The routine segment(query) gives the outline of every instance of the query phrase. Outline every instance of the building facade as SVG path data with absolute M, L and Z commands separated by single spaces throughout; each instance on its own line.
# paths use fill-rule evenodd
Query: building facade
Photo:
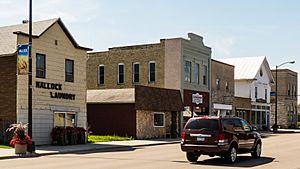
M 271 86 L 275 83 L 267 60 L 265 56 L 260 57 L 255 57 L 235 58 L 221 59 L 220 61 L 230 64 L 235 65 L 235 96 L 237 100 L 236 103 L 240 102 L 244 102 L 245 108 L 240 107 L 240 105 L 235 105 L 240 109 L 236 111 L 236 115 L 244 118 L 251 124 L 255 126 L 259 129 L 266 129 L 266 130 L 270 128 L 270 98 Z M 247 102 L 249 98 L 251 101 L 251 107 L 250 112 Z
M 58 18 L 33 23 L 32 60 L 32 115 L 32 136 L 37 145 L 46 144 L 51 144 L 51 131 L 53 127 L 58 126 L 86 127 L 86 52 L 90 49 L 79 46 L 73 38 L 61 20 Z M 6 43 L 0 43 L 0 54 L 1 63 L 7 63 L 7 65 L 0 64 L 7 73 L 1 75 L 0 81 L 4 84 L 8 84 L 7 88 L 0 88 L 1 96 L 0 117 L 2 121 L 6 121 L 28 123 L 28 75 L 23 75 L 17 72 L 17 62 L 18 58 L 16 45 L 21 44 L 28 44 L 28 23 L 18 25 L 10 26 L 0 28 L 1 37 L 5 38 L 0 40 Z
M 103 52 L 88 53 L 87 74 L 87 86 L 89 90 L 116 89 L 133 88 L 138 85 L 156 88 L 172 89 L 180 91 L 183 104 L 188 109 L 195 113 L 190 114 L 190 117 L 197 113 L 198 114 L 208 115 L 210 110 L 210 105 L 209 101 L 210 93 L 210 69 L 211 49 L 203 44 L 203 38 L 193 33 L 188 34 L 188 39 L 181 38 L 167 39 L 161 39 L 159 43 L 111 48 L 107 51 Z M 181 112 L 177 112 L 178 119 L 181 119 L 179 123 L 181 129 L 183 120 Z
M 287 69 L 278 69 L 277 72 L 277 81 L 278 85 L 277 94 L 278 92 L 277 101 L 277 124 L 282 128 L 294 128 L 297 126 L 296 124 L 298 120 L 297 102 L 298 92 L 297 93 L 298 87 L 297 80 L 298 80 L 297 76 L 297 72 Z M 271 102 L 272 100 L 271 117 L 271 123 L 274 124 L 275 122 L 275 97 L 272 97 Z M 272 91 L 276 93 L 276 85 L 272 85 Z M 276 70 L 272 70 L 273 77 L 276 78 Z
M 227 115 L 234 115 L 235 113 L 235 108 L 233 107 L 234 99 L 234 90 L 235 86 L 234 79 L 234 66 L 212 59 L 211 65 L 211 93 L 212 111 L 212 115 L 222 116 Z

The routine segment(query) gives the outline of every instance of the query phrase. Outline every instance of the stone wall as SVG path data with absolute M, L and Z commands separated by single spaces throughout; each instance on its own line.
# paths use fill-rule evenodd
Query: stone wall
M 297 96 L 298 94 L 297 73 L 288 69 L 278 69 L 277 74 L 277 81 L 278 85 L 277 89 L 278 95 L 277 101 L 278 99 L 277 106 L 277 121 L 278 125 L 282 128 L 286 128 L 296 126 L 298 110 L 297 112 Z M 271 127 L 275 122 L 275 97 L 274 95 L 271 99 Z M 275 80 L 276 78 L 276 70 L 272 70 L 272 73 Z M 276 85 L 272 85 L 272 91 L 276 92 Z
M 110 48 L 109 51 L 103 52 L 88 53 L 87 70 L 87 89 L 110 89 L 127 88 L 131 88 L 137 85 L 141 85 L 155 87 L 164 87 L 164 53 L 165 55 L 164 46 L 164 41 L 161 41 L 161 43 L 144 45 L 129 46 L 123 47 L 118 47 Z M 156 81 L 153 83 L 149 83 L 148 78 L 148 73 L 149 65 L 148 67 L 150 61 L 155 61 L 156 65 Z M 119 63 L 123 63 L 125 66 L 124 84 L 117 84 L 117 67 Z M 133 63 L 140 63 L 140 83 L 133 83 Z M 100 64 L 104 65 L 104 85 L 98 85 L 98 68 Z
M 230 65 L 214 60 L 212 60 L 211 77 L 211 95 L 212 101 L 211 99 L 212 104 L 216 103 L 219 104 L 223 104 L 232 105 L 234 100 L 234 66 Z M 219 85 L 218 87 L 215 80 L 219 79 Z M 228 88 L 226 88 L 226 82 L 228 86 Z
M 137 110 L 136 113 L 136 130 L 137 134 L 136 135 L 138 139 L 143 139 L 158 138 L 162 138 L 166 137 L 166 132 L 168 132 L 171 128 L 171 112 L 164 112 L 165 120 L 165 126 L 163 127 L 154 127 L 154 112 L 150 111 Z

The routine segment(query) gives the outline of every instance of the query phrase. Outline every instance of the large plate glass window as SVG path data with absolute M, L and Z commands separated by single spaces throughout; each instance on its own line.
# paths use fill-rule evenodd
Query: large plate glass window
M 76 127 L 76 113 L 70 112 L 55 112 L 54 115 L 54 127 Z
M 46 76 L 46 56 L 43 54 L 41 54 L 37 53 L 36 56 L 36 77 L 39 78 L 45 78 Z

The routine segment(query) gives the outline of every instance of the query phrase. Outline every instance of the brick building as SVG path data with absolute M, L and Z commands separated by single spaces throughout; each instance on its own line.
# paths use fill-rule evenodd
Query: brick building
M 234 70 L 234 66 L 212 59 L 211 64 L 211 90 L 212 114 L 215 115 L 231 115 L 235 114 L 233 105 L 234 101 Z
M 77 126 L 86 128 L 86 51 L 90 49 L 79 46 L 73 38 L 61 20 L 58 18 L 33 23 L 32 60 L 33 93 L 32 97 L 33 129 L 33 138 L 37 145 L 42 144 L 51 144 L 51 139 L 50 132 L 54 126 Z M 3 27 L 0 28 L 0 81 L 2 85 L 0 89 L 0 121 L 3 123 L 28 122 L 28 75 L 22 75 L 17 73 L 17 44 L 28 44 L 28 23 Z M 4 133 L 0 133 L 2 139 Z
M 277 120 L 278 125 L 282 128 L 296 127 L 296 124 L 298 120 L 297 113 L 298 115 L 297 106 L 297 98 L 298 94 L 297 92 L 298 88 L 297 79 L 297 72 L 287 69 L 278 69 L 277 72 L 277 79 L 278 87 L 277 91 L 278 95 L 277 110 Z M 271 124 L 275 124 L 275 97 L 272 97 L 271 102 L 272 103 L 271 110 Z M 273 77 L 275 78 L 276 76 L 276 70 L 272 70 Z M 272 87 L 272 91 L 275 92 L 276 88 L 275 84 Z
M 150 87 L 176 90 L 180 92 L 184 107 L 192 112 L 187 116 L 200 115 L 208 115 L 210 110 L 210 83 L 211 49 L 203 44 L 203 38 L 193 33 L 188 33 L 188 39 L 181 38 L 167 39 L 161 39 L 159 43 L 141 45 L 118 47 L 109 48 L 109 51 L 90 53 L 88 55 L 87 74 L 87 86 L 88 90 L 118 89 L 135 88 L 135 86 L 146 86 Z M 183 127 L 183 120 L 181 110 L 177 110 L 177 119 L 179 119 L 177 132 Z M 153 116 L 151 116 L 149 124 L 153 123 Z M 179 98 L 169 97 L 170 100 Z M 100 111 L 90 113 L 104 113 Z M 176 99 L 174 102 L 179 103 Z M 87 113 L 89 117 L 90 112 Z M 152 128 L 153 126 L 147 126 Z

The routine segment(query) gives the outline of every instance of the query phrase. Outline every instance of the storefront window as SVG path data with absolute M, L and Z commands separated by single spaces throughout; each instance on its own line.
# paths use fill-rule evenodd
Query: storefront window
M 154 113 L 154 127 L 164 127 L 164 113 Z
M 63 112 L 55 112 L 54 115 L 54 127 L 76 127 L 76 115 L 75 113 Z

